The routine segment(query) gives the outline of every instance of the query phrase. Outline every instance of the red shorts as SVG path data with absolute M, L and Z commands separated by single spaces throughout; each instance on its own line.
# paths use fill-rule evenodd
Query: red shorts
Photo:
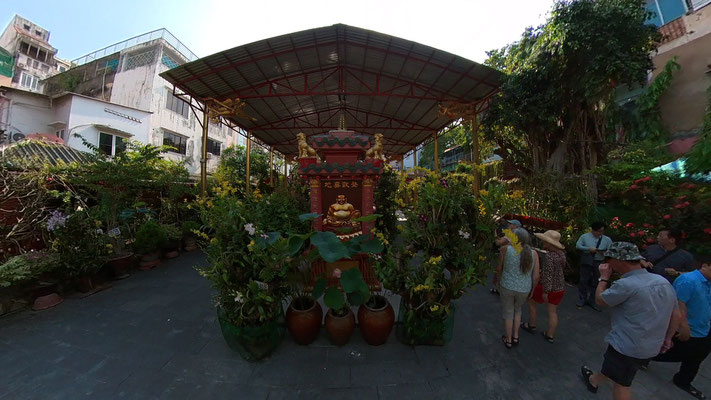
M 558 292 L 552 292 L 547 294 L 549 303 L 555 305 L 559 305 L 561 302 L 564 295 L 564 291 L 560 291 Z M 542 285 L 539 283 L 534 290 L 532 298 L 535 302 L 540 304 L 544 303 L 543 298 L 543 292 Z

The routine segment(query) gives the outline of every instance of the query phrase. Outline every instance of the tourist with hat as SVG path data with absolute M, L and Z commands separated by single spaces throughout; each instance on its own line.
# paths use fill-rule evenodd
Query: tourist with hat
M 608 345 L 600 373 L 596 373 L 586 366 L 581 367 L 582 377 L 589 391 L 596 393 L 600 384 L 610 379 L 614 384 L 613 392 L 614 400 L 631 399 L 630 387 L 638 369 L 658 354 L 668 351 L 672 346 L 672 338 L 680 324 L 680 313 L 677 307 L 676 294 L 670 283 L 659 275 L 650 273 L 639 263 L 643 259 L 636 245 L 628 242 L 613 242 L 604 254 L 606 262 L 599 266 L 600 277 L 595 293 L 595 298 L 598 304 L 610 308 L 611 316 L 611 330 L 605 338 Z M 612 283 L 611 277 L 613 271 L 622 276 Z
M 529 321 L 522 324 L 521 328 L 531 333 L 536 333 L 537 304 L 546 304 L 548 316 L 548 328 L 541 333 L 546 341 L 553 343 L 558 322 L 557 307 L 561 302 L 564 295 L 564 269 L 567 263 L 564 245 L 560 243 L 561 234 L 553 229 L 542 233 L 533 234 L 542 242 L 543 246 L 541 267 L 539 284 L 535 287 L 532 298 L 528 300 Z

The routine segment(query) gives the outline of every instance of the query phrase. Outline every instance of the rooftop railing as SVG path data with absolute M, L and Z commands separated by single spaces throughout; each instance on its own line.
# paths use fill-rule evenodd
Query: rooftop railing
M 181 55 L 188 61 L 193 61 L 200 58 L 191 51 L 178 39 L 165 28 L 161 28 L 147 33 L 136 36 L 103 48 L 78 58 L 71 61 L 74 66 L 81 65 L 137 45 L 159 39 L 163 39 L 169 44 Z

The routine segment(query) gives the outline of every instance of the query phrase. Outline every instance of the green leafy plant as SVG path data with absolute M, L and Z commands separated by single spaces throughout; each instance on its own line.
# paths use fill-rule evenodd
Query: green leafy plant
M 105 233 L 100 227 L 102 222 L 91 217 L 88 210 L 84 210 L 68 215 L 63 221 L 50 225 L 49 221 L 47 226 L 54 239 L 52 243 L 52 250 L 59 254 L 61 267 L 57 272 L 67 278 L 74 278 L 94 274 L 104 265 L 111 250 L 111 246 Z
M 195 221 L 189 221 L 184 221 L 181 225 L 181 229 L 183 237 L 195 237 L 196 233 L 194 232 L 199 232 L 199 231 L 201 227 L 199 223 Z
M 338 279 L 340 287 L 336 286 L 328 286 L 328 279 L 324 276 L 320 276 L 314 285 L 312 294 L 314 298 L 318 299 L 323 295 L 325 305 L 331 309 L 336 316 L 344 316 L 348 314 L 350 306 L 359 306 L 367 302 L 370 298 L 370 289 L 365 281 L 361 272 L 358 268 L 352 268 L 345 271 L 336 268 L 333 273 L 333 277 Z
M 134 246 L 139 253 L 145 254 L 153 252 L 158 250 L 167 243 L 168 237 L 165 228 L 153 220 L 148 220 L 140 226 L 136 234 L 136 242 Z
M 52 272 L 59 265 L 59 258 L 57 254 L 44 252 L 31 252 L 12 257 L 4 263 L 0 265 L 0 288 L 12 287 L 24 284 L 36 279 L 44 273 Z

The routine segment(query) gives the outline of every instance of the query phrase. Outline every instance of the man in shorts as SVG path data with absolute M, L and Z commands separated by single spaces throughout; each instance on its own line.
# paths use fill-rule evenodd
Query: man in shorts
M 670 283 L 663 277 L 648 272 L 639 264 L 643 258 L 634 244 L 627 242 L 614 242 L 604 254 L 606 262 L 599 266 L 600 277 L 595 294 L 596 303 L 611 308 L 611 330 L 605 339 L 608 344 L 600 374 L 596 373 L 586 366 L 581 367 L 582 377 L 589 391 L 595 394 L 600 384 L 609 379 L 614 382 L 613 395 L 615 400 L 631 399 L 630 387 L 638 369 L 650 359 L 660 353 L 666 352 L 672 345 L 672 338 L 680 324 L 680 314 L 677 307 L 676 294 Z M 622 276 L 612 284 L 610 278 L 613 271 L 618 273 Z

